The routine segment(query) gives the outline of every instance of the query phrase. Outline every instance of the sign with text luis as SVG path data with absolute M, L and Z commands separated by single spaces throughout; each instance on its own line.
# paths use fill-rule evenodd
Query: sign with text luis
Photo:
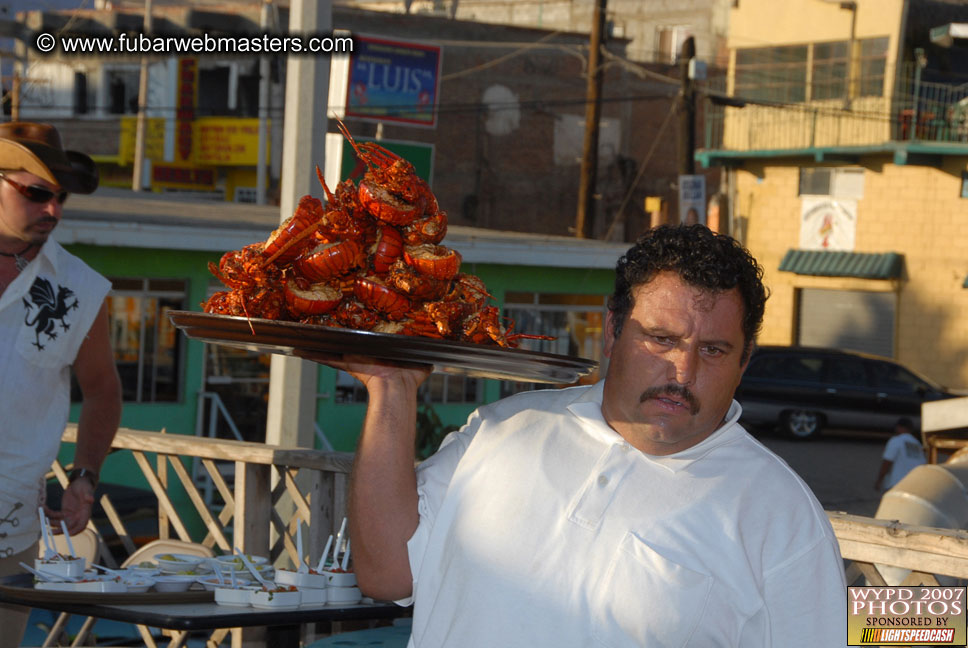
M 441 50 L 439 46 L 356 35 L 353 54 L 350 56 L 345 116 L 378 121 L 387 121 L 431 127 L 435 126 L 441 64 Z

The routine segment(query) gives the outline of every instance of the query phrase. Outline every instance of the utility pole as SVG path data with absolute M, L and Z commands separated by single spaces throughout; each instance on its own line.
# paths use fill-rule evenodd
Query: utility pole
M 146 109 L 148 93 L 148 86 L 149 66 L 147 56 L 142 56 L 141 63 L 139 84 L 138 109 L 135 137 L 135 145 L 133 165 L 132 190 L 137 192 L 143 190 L 143 169 L 146 144 Z M 152 0 L 145 0 L 143 30 L 145 34 L 150 35 L 152 30 Z
M 587 76 L 586 109 L 582 161 L 581 166 L 575 234 L 577 238 L 592 238 L 596 203 L 596 188 L 600 118 L 601 112 L 601 92 L 603 80 L 600 51 L 604 41 L 607 0 L 598 0 L 595 9 L 590 40 Z
M 681 93 L 678 99 L 679 131 L 678 138 L 678 149 L 679 171 L 680 175 L 693 175 L 695 171 L 695 91 L 692 79 L 690 75 L 690 62 L 695 58 L 695 47 L 694 40 L 691 35 L 682 44 L 679 63 L 681 80 Z

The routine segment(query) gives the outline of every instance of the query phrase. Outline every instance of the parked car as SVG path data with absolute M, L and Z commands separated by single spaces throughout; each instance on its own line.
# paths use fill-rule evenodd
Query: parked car
M 825 428 L 879 430 L 890 432 L 899 416 L 907 416 L 919 424 L 922 402 L 955 397 L 941 386 L 891 360 L 871 355 L 825 348 L 770 346 L 761 346 L 755 350 L 735 396 L 743 408 L 742 422 L 751 430 L 776 428 L 796 438 L 813 438 Z

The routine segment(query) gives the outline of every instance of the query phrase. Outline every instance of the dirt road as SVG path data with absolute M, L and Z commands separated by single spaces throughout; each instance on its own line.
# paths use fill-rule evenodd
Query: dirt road
M 758 439 L 781 457 L 797 472 L 812 489 L 825 509 L 873 517 L 879 504 L 882 493 L 876 492 L 873 487 L 880 463 L 886 436 L 870 436 L 853 435 L 823 437 L 814 441 L 795 441 L 773 436 L 763 436 Z

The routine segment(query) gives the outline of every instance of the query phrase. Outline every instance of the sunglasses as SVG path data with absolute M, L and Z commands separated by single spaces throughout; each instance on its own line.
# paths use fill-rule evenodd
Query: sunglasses
M 28 200 L 33 203 L 44 204 L 54 199 L 60 204 L 64 204 L 68 196 L 68 192 L 63 190 L 56 192 L 40 185 L 25 185 L 17 182 L 9 178 L 4 173 L 0 172 L 0 179 L 8 182 L 11 186 Z

